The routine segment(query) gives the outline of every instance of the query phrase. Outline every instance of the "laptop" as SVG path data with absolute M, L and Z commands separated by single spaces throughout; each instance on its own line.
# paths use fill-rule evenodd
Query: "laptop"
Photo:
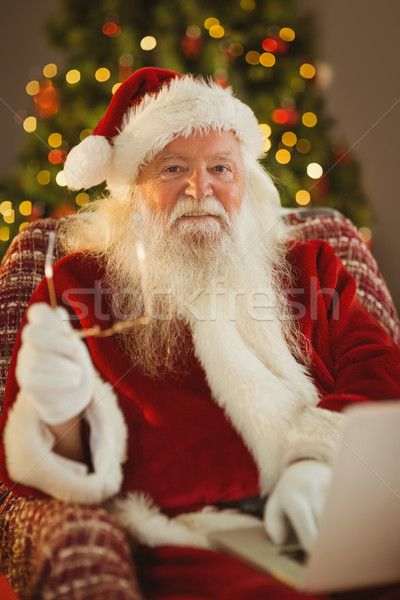
M 266 572 L 287 584 L 300 590 L 316 593 L 328 593 L 390 584 L 400 582 L 400 401 L 381 401 L 350 406 L 346 411 L 348 418 L 339 450 L 333 468 L 333 475 L 319 524 L 317 539 L 310 554 L 306 556 L 298 545 L 290 543 L 280 547 L 269 540 L 262 524 L 253 527 L 215 532 L 209 535 L 211 545 L 214 549 L 227 552 Z

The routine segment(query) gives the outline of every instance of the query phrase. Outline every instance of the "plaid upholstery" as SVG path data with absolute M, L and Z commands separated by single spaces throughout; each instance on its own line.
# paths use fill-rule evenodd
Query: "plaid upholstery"
M 51 500 L 24 499 L 8 494 L 0 509 L 0 550 L 1 554 L 0 573 L 4 574 L 21 600 L 40 598 L 44 600 L 140 600 L 141 596 L 136 582 L 134 565 L 125 533 L 104 508 L 93 506 L 84 506 Z
M 45 600 L 84 600 L 97 599 L 124 600 L 140 598 L 134 574 L 134 567 L 123 531 L 102 508 L 70 505 L 54 500 L 18 499 L 0 485 L 0 574 L 5 574 L 22 600 L 41 598 Z M 297 210 L 284 215 L 291 227 L 293 237 L 302 241 L 318 238 L 330 243 L 358 284 L 358 295 L 361 301 L 380 322 L 396 342 L 400 345 L 400 323 L 388 290 L 375 261 L 351 222 L 340 214 L 329 211 Z M 47 250 L 49 232 L 57 229 L 60 219 L 47 219 L 29 224 L 12 242 L 0 269 L 0 398 L 2 402 L 8 367 L 16 335 L 29 299 L 44 274 L 44 263 Z M 91 585 L 82 590 L 81 584 L 84 580 Z M 55 260 L 61 257 L 60 252 L 56 250 Z
M 395 342 L 400 346 L 400 320 L 395 308 L 389 291 L 376 262 L 371 253 L 363 241 L 357 229 L 351 221 L 338 212 L 327 209 L 306 210 L 306 209 L 289 212 L 286 217 L 292 228 L 293 237 L 301 241 L 307 241 L 313 239 L 321 239 L 329 243 L 357 283 L 357 295 L 362 304 L 369 310 L 386 330 Z
M 0 413 L 1 415 L 7 373 L 16 336 L 27 305 L 32 294 L 44 275 L 44 263 L 47 250 L 49 232 L 54 231 L 61 220 L 57 219 L 44 219 L 30 224 L 14 238 L 2 262 L 0 270 Z M 62 256 L 56 248 L 54 260 L 58 260 Z

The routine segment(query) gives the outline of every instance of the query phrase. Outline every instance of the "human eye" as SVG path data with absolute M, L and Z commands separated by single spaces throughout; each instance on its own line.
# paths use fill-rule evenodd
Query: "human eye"
M 233 176 L 233 172 L 232 165 L 227 162 L 223 162 L 223 163 L 218 162 L 213 165 L 211 171 L 216 175 L 214 176 L 218 178 L 219 179 L 229 180 Z
M 183 169 L 182 165 L 181 165 L 173 163 L 169 164 L 163 165 L 160 175 L 161 178 L 167 180 L 171 180 L 172 178 L 176 179 L 176 178 L 181 176 Z

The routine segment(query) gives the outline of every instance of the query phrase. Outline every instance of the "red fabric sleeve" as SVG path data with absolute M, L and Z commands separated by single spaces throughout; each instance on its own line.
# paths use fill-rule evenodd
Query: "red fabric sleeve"
M 295 306 L 298 314 L 302 313 L 302 328 L 304 333 L 310 340 L 313 348 L 312 371 L 322 396 L 319 406 L 330 410 L 339 411 L 349 403 L 362 401 L 400 398 L 400 349 L 376 320 L 362 305 L 356 296 L 356 286 L 353 278 L 346 270 L 329 245 L 318 240 L 314 240 L 305 244 L 296 244 L 292 252 L 294 265 L 300 274 L 294 292 Z
M 0 420 L 0 479 L 10 491 L 17 495 L 25 497 L 30 497 L 47 498 L 45 494 L 38 490 L 13 481 L 9 476 L 6 466 L 3 431 L 7 421 L 8 413 L 17 397 L 19 389 L 15 374 L 16 364 L 18 352 L 21 344 L 21 333 L 23 328 L 26 323 L 26 312 L 25 312 L 14 346 L 9 368 L 4 399 L 3 410 Z M 70 289 L 74 283 L 73 275 L 76 269 L 82 268 L 81 257 L 79 253 L 73 255 L 69 255 L 61 259 L 54 267 L 54 280 L 58 305 L 62 306 L 71 312 L 71 310 L 67 304 L 63 302 L 62 291 L 66 289 Z M 32 296 L 27 308 L 35 303 L 41 302 L 50 303 L 47 283 L 44 278 L 38 286 Z M 85 273 L 88 286 L 98 275 L 98 268 L 93 261 L 89 261 L 84 259 Z M 75 318 L 72 322 L 73 326 L 80 327 L 79 320 Z M 64 264 L 72 264 L 71 274 L 68 268 L 64 270 Z M 84 435 L 88 435 L 86 427 L 84 427 Z M 21 443 L 24 443 L 23 438 L 23 433 L 21 433 Z M 85 439 L 83 444 L 87 445 L 87 439 Z
M 310 341 L 312 348 L 312 374 L 321 396 L 320 406 L 332 410 L 339 411 L 348 403 L 372 400 L 400 398 L 400 350 L 374 318 L 362 306 L 355 296 L 355 283 L 333 251 L 326 243 L 319 241 L 294 244 L 290 256 L 298 275 L 292 299 L 294 316 L 298 318 L 304 334 Z M 88 287 L 100 277 L 95 262 L 86 261 L 83 267 L 78 256 L 73 261 L 69 256 L 70 268 L 65 271 L 59 268 L 55 269 L 56 289 L 61 290 L 82 287 L 82 276 Z M 4 427 L 8 411 L 16 396 L 18 389 L 14 373 L 19 341 L 18 335 L 11 363 L 4 405 L 4 411 L 0 426 Z M 17 493 L 23 495 L 38 495 L 37 491 L 15 484 L 9 479 L 5 465 L 3 446 L 0 450 L 0 478 Z M 48 301 L 46 282 L 41 282 L 31 302 Z M 82 319 L 82 326 L 94 325 Z M 63 279 L 66 271 L 69 279 Z M 64 259 L 58 263 L 58 267 L 63 263 Z M 80 310 L 77 302 L 75 308 Z M 60 293 L 58 297 L 61 304 Z

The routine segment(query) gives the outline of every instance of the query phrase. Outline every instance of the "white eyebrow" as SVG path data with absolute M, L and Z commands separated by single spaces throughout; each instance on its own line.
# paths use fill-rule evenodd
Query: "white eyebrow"
M 182 160 L 187 160 L 188 158 L 187 156 L 183 154 L 174 153 L 170 153 L 166 152 L 168 153 L 163 154 L 158 158 L 159 162 L 164 162 L 166 161 L 179 159 Z
M 166 152 L 166 153 L 159 156 L 159 162 L 165 162 L 171 160 L 191 160 L 191 157 L 189 157 L 185 154 L 173 153 Z M 230 153 L 216 153 L 208 158 L 213 161 L 216 160 L 227 160 L 235 162 L 234 154 Z
M 217 153 L 211 156 L 210 158 L 213 160 L 221 159 L 224 160 L 230 160 L 234 159 L 233 154 L 231 153 L 225 153 L 221 152 L 223 153 Z

